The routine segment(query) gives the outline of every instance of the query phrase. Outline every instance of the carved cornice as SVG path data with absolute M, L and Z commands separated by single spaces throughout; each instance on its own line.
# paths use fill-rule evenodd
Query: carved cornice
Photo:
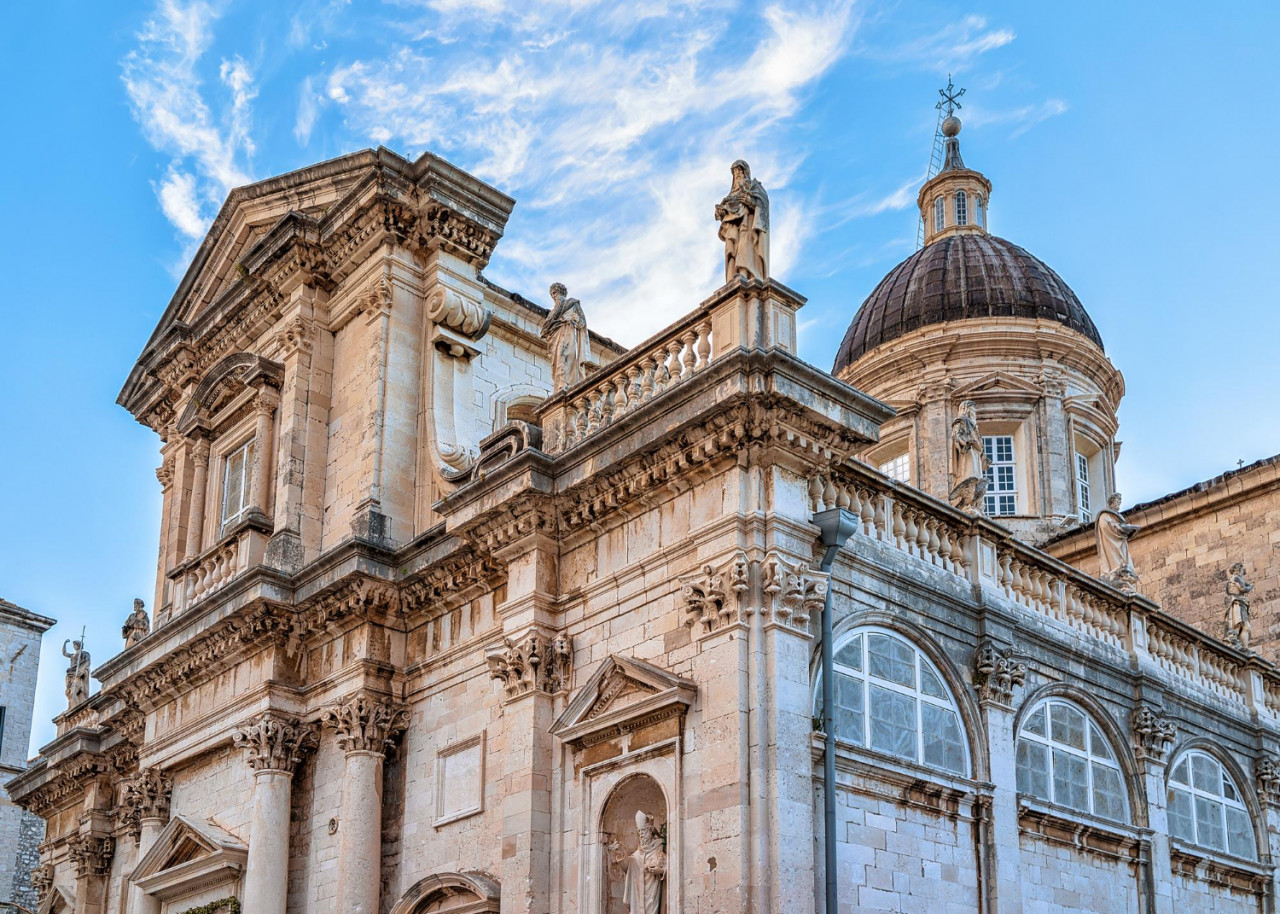
M 77 834 L 68 839 L 67 845 L 69 858 L 78 878 L 91 877 L 105 877 L 109 872 L 115 849 L 115 840 L 110 836 L 87 834 Z
M 157 768 L 147 768 L 125 782 L 120 818 L 126 833 L 137 842 L 140 836 L 142 820 L 150 818 L 168 819 L 174 779 L 167 773 Z
M 983 641 L 975 652 L 974 661 L 973 682 L 982 703 L 990 702 L 1007 707 L 1011 707 L 1014 688 L 1025 683 L 1027 664 L 1018 658 L 1011 647 L 1001 648 L 989 639 Z
M 325 727 L 336 731 L 339 747 L 345 752 L 372 752 L 383 754 L 393 746 L 396 739 L 408 726 L 409 714 L 403 707 L 383 698 L 358 694 L 344 701 L 333 704 L 324 710 L 320 720 Z
M 568 690 L 571 684 L 572 668 L 572 645 L 567 633 L 559 633 L 553 636 L 535 629 L 519 637 L 504 639 L 503 643 L 489 648 L 485 653 L 492 679 L 501 681 L 508 701 L 538 690 L 552 695 Z
M 1162 764 L 1167 760 L 1167 754 L 1176 737 L 1176 725 L 1160 707 L 1152 702 L 1142 701 L 1134 708 L 1131 717 L 1132 741 L 1136 756 L 1140 759 Z
M 401 595 L 401 607 L 407 614 L 424 611 L 432 615 L 451 608 L 472 598 L 476 593 L 488 590 L 491 582 L 501 569 L 502 565 L 490 556 L 467 550 L 462 553 L 434 564 L 403 585 Z
M 280 772 L 292 775 L 308 751 L 314 749 L 318 743 L 318 736 L 314 726 L 301 723 L 296 719 L 269 711 L 256 718 L 242 723 L 231 733 L 234 747 L 246 750 L 246 762 L 256 772 Z

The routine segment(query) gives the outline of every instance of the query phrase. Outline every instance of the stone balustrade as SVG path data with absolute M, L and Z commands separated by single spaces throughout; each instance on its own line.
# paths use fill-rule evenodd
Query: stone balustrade
M 261 563 L 265 554 L 266 535 L 258 529 L 248 528 L 232 534 L 171 573 L 170 604 L 169 618 L 175 618 L 221 589 L 249 568 Z

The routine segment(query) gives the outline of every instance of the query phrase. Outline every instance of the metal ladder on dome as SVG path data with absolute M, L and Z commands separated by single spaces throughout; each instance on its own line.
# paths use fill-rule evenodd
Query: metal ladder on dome
M 944 118 L 943 107 L 940 103 L 937 107 L 938 113 L 935 128 L 934 140 L 925 180 L 925 183 L 939 172 L 943 159 L 943 138 L 941 130 L 941 125 Z M 924 217 L 922 212 L 917 225 L 917 235 L 916 250 L 920 250 L 923 246 L 925 230 Z

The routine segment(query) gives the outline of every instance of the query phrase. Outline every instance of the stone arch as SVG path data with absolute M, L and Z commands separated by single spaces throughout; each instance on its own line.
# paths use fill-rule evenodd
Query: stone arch
M 207 428 L 219 404 L 227 392 L 260 380 L 278 388 L 282 382 L 284 369 L 282 365 L 254 353 L 235 353 L 224 358 L 209 370 L 196 387 L 192 397 L 176 423 L 178 431 L 185 434 L 200 426 Z
M 954 700 L 961 719 L 969 752 L 971 770 L 968 777 L 980 781 L 989 779 L 988 742 L 982 716 L 977 705 L 972 685 L 949 656 L 931 635 L 923 629 L 883 610 L 864 610 L 838 620 L 833 633 L 837 647 L 853 630 L 866 626 L 875 626 L 893 631 L 909 641 L 931 662 L 941 675 Z M 815 643 L 811 666 L 810 683 L 819 684 L 821 671 L 820 644 Z
M 530 384 L 518 383 L 506 387 L 498 391 L 493 397 L 494 419 L 494 428 L 498 429 L 514 419 L 521 419 L 521 415 L 511 416 L 512 409 L 531 409 L 543 403 L 548 395 L 548 391 Z
M 637 772 L 626 776 L 615 785 L 602 805 L 596 828 L 606 857 L 616 862 L 612 865 L 606 860 L 604 877 L 601 881 L 603 914 L 626 914 L 627 910 L 621 900 L 623 869 L 617 864 L 628 859 L 637 849 L 639 842 L 635 815 L 639 810 L 650 816 L 654 826 L 665 835 L 670 815 L 671 803 L 659 781 L 647 773 Z M 662 911 L 670 909 L 671 889 L 669 878 L 663 885 Z M 617 842 L 617 848 L 612 848 L 613 842 Z
M 500 888 L 497 882 L 484 874 L 474 873 L 449 873 L 435 874 L 419 881 L 406 892 L 391 910 L 391 914 L 445 914 L 487 914 L 500 911 Z
M 1078 705 L 1105 736 L 1122 772 L 1129 809 L 1130 825 L 1147 828 L 1149 820 L 1148 800 L 1129 734 L 1120 724 L 1106 705 L 1084 689 L 1067 683 L 1052 683 L 1041 687 L 1026 695 L 1015 716 L 1013 731 L 1015 748 L 1027 714 L 1045 699 L 1059 698 Z
M 1222 750 L 1221 745 L 1206 737 L 1200 736 L 1181 741 L 1170 751 L 1162 782 L 1167 792 L 1169 777 L 1174 768 L 1187 753 L 1197 751 L 1206 754 L 1222 765 L 1233 781 L 1242 803 L 1249 814 L 1254 834 L 1257 859 L 1262 860 L 1269 852 L 1270 841 L 1267 829 L 1266 813 L 1258 797 L 1256 778 L 1251 777 L 1233 756 Z

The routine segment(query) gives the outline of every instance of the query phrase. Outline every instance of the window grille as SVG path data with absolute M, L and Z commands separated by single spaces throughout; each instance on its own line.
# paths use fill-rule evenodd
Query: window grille
M 1060 699 L 1047 699 L 1036 707 L 1027 717 L 1019 734 L 1016 752 L 1016 764 L 1018 791 L 1058 805 L 1114 821 L 1127 821 L 1128 815 L 1122 773 L 1114 753 L 1102 733 L 1083 711 L 1070 702 Z
M 252 469 L 254 457 L 254 441 L 250 440 L 227 456 L 225 463 L 222 510 L 222 524 L 229 524 L 240 520 L 250 507 L 251 483 Z
M 958 190 L 955 195 L 956 225 L 963 226 L 968 224 L 967 196 L 963 190 Z
M 1187 753 L 1170 771 L 1168 789 L 1168 818 L 1170 833 L 1175 837 L 1195 845 L 1249 859 L 1256 859 L 1256 844 L 1251 818 L 1231 777 L 1218 761 L 1204 752 L 1194 751 Z
M 984 511 L 989 516 L 1008 516 L 1017 514 L 1016 466 L 1013 435 L 997 435 L 982 437 L 984 452 L 990 464 L 985 473 L 988 486 L 984 501 Z

